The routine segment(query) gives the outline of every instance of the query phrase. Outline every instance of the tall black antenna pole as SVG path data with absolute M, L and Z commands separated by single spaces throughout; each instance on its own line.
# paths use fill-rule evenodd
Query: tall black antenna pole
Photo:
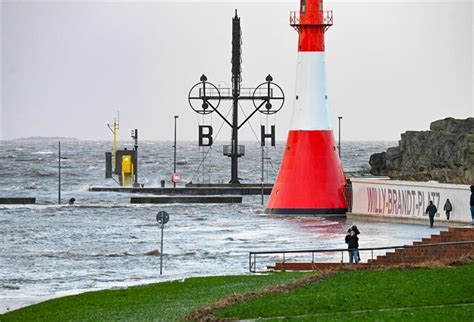
M 238 121 L 238 114 L 241 78 L 241 32 L 240 19 L 237 15 L 237 10 L 235 10 L 235 15 L 232 21 L 232 85 L 233 107 L 232 130 L 232 138 L 231 143 L 232 147 L 231 158 L 231 179 L 229 183 L 234 184 L 239 184 L 238 171 L 238 130 L 239 126 Z
M 174 115 L 174 146 L 173 144 L 174 152 L 174 158 L 173 177 L 173 187 L 176 188 L 176 183 L 174 179 L 174 178 L 176 174 L 176 165 L 177 159 L 176 161 L 177 153 L 176 155 L 177 143 L 177 118 L 179 117 L 178 115 Z

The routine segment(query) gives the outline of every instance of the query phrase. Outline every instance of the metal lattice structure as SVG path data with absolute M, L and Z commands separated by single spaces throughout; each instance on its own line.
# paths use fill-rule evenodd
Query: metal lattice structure
M 231 177 L 230 184 L 240 184 L 238 173 L 238 158 L 244 156 L 245 152 L 245 147 L 238 144 L 238 131 L 245 124 L 258 112 L 268 115 L 277 113 L 283 107 L 285 99 L 284 93 L 281 87 L 273 82 L 272 76 L 268 75 L 263 83 L 254 88 L 241 88 L 242 76 L 242 44 L 240 20 L 236 10 L 235 15 L 232 20 L 232 70 L 232 88 L 219 88 L 209 82 L 204 74 L 200 78 L 200 82 L 194 85 L 189 92 L 188 99 L 189 104 L 194 111 L 199 114 L 207 115 L 215 112 L 232 129 L 231 144 L 224 147 L 223 153 L 231 158 Z M 239 120 L 239 101 L 252 101 L 254 109 L 241 123 Z M 232 118 L 228 119 L 220 112 L 219 108 L 222 101 L 232 101 Z

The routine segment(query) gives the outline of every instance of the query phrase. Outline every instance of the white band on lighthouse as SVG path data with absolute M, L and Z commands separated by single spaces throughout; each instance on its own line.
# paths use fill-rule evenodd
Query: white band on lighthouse
M 325 52 L 298 52 L 296 88 L 291 126 L 290 130 L 331 130 L 330 116 L 329 114 L 326 87 L 325 56 Z

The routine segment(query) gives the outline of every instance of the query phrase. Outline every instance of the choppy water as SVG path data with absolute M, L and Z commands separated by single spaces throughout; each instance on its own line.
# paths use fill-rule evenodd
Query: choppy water
M 89 185 L 115 185 L 112 181 L 104 179 L 104 152 L 112 148 L 107 142 L 62 142 L 62 197 L 63 203 L 73 196 L 76 200 L 75 206 L 57 205 L 57 142 L 40 141 L 0 141 L 0 196 L 35 196 L 39 205 L 25 206 L 0 206 L 0 312 L 42 300 L 48 297 L 94 289 L 118 287 L 196 276 L 223 274 L 242 274 L 248 272 L 248 252 L 254 250 L 344 248 L 344 232 L 351 223 L 341 219 L 337 220 L 320 218 L 286 218 L 264 215 L 259 196 L 245 197 L 242 205 L 129 205 L 129 194 L 87 192 Z M 187 164 L 177 166 L 186 181 L 227 181 L 229 176 L 229 160 L 221 155 L 219 146 L 205 162 L 204 170 L 200 167 L 202 155 L 194 143 L 179 143 L 178 148 L 178 160 L 186 160 Z M 416 225 L 358 222 L 361 233 L 361 247 L 382 246 L 405 244 L 439 230 Z M 172 167 L 172 142 L 141 142 L 140 147 L 140 182 L 148 186 L 158 185 L 160 180 L 169 178 Z M 392 142 L 345 142 L 343 146 L 343 161 L 346 171 L 356 171 L 366 166 L 369 155 L 391 146 Z M 244 182 L 260 182 L 260 147 L 255 143 L 246 143 L 247 156 L 241 159 L 240 174 Z M 155 220 L 158 210 L 167 210 L 171 218 L 165 229 L 164 258 L 164 275 L 159 275 L 159 256 L 147 256 L 146 253 L 159 248 L 160 232 Z M 266 180 L 272 183 L 279 165 L 283 146 L 281 142 L 276 149 L 270 149 L 271 164 L 267 164 Z M 275 257 L 259 263 L 261 269 L 273 262 Z M 321 255 L 321 260 L 331 259 L 332 254 Z

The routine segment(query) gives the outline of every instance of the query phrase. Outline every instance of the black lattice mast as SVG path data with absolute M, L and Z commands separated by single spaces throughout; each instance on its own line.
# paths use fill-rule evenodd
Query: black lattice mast
M 232 88 L 233 106 L 232 129 L 231 143 L 232 147 L 231 158 L 231 179 L 229 183 L 234 184 L 240 183 L 238 179 L 238 158 L 240 157 L 238 151 L 238 127 L 236 126 L 238 123 L 238 107 L 240 94 L 241 78 L 241 64 L 242 60 L 241 55 L 241 42 L 242 44 L 241 32 L 240 19 L 237 14 L 237 9 L 232 20 Z
M 231 127 L 232 131 L 231 140 L 231 144 L 224 147 L 223 153 L 231 158 L 231 177 L 230 184 L 239 184 L 238 169 L 238 158 L 244 156 L 245 152 L 244 146 L 238 145 L 238 130 L 258 111 L 267 115 L 276 113 L 283 107 L 284 101 L 284 94 L 280 86 L 272 82 L 273 78 L 269 74 L 266 78 L 266 81 L 255 88 L 241 88 L 242 54 L 241 43 L 242 45 L 240 19 L 236 10 L 232 22 L 232 88 L 221 88 L 220 90 L 213 84 L 207 81 L 207 77 L 203 74 L 200 79 L 200 82 L 194 85 L 191 89 L 188 96 L 188 100 L 191 107 L 197 113 L 206 115 L 215 112 Z M 199 126 L 199 146 L 211 146 L 213 142 L 212 137 L 212 126 Z M 240 100 L 253 100 L 254 109 L 246 119 L 239 124 L 239 114 L 238 112 Z M 221 100 L 232 100 L 232 120 L 230 121 L 218 110 Z M 272 144 L 274 144 L 274 129 L 272 129 L 272 135 L 262 134 L 262 142 L 263 146 L 266 137 L 272 137 Z M 272 100 L 278 100 L 277 108 L 273 108 Z M 203 144 L 203 137 L 208 138 L 208 144 Z M 208 128 L 208 133 L 203 133 L 203 128 Z M 221 96 L 221 92 L 228 94 Z M 246 95 L 241 95 L 243 91 Z M 197 102 L 201 102 L 200 107 Z

